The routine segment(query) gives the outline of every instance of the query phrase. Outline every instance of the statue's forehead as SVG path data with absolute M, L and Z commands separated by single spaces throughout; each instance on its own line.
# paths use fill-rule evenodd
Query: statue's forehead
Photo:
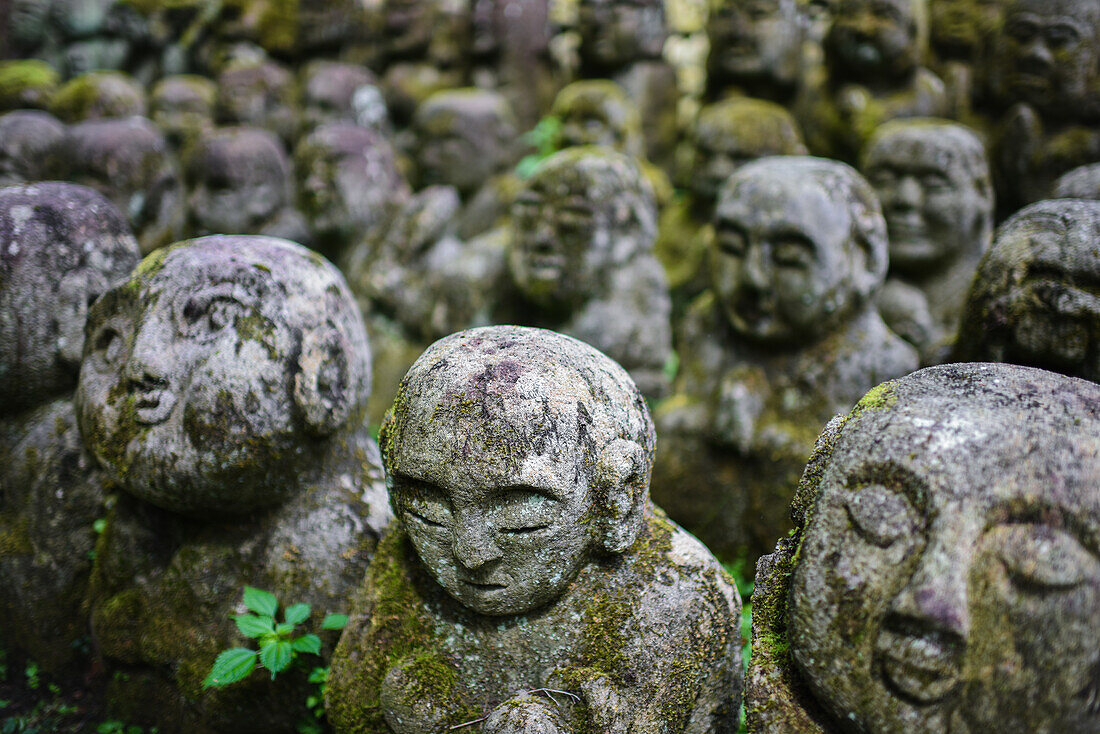
M 835 220 L 839 216 L 848 217 L 848 206 L 832 196 L 823 183 L 802 173 L 791 171 L 763 172 L 758 170 L 754 175 L 735 177 L 725 188 L 718 210 L 722 217 L 743 219 L 767 223 L 793 223 L 807 221 Z
M 914 125 L 899 128 L 880 138 L 872 148 L 869 154 L 869 163 L 873 164 L 880 161 L 899 162 L 918 162 L 925 165 L 935 165 L 945 170 L 957 167 L 960 163 L 961 152 L 957 144 L 945 133 L 944 129 L 930 126 Z

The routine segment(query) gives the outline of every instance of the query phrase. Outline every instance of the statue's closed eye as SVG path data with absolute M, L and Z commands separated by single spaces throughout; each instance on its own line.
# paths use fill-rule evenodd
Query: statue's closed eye
M 847 500 L 846 508 L 853 529 L 868 542 L 881 548 L 888 548 L 900 539 L 915 533 L 921 528 L 921 518 L 906 496 L 875 482 L 865 486 L 852 494 Z
M 1065 590 L 1078 586 L 1090 578 L 1100 578 L 1100 559 L 1086 548 L 1069 531 L 1039 523 L 1020 523 L 999 526 L 991 532 L 1001 560 L 1009 576 L 1018 589 L 1028 591 Z
M 235 298 L 225 294 L 200 293 L 187 301 L 182 310 L 181 329 L 186 336 L 199 339 L 209 338 L 219 333 L 228 326 L 235 323 L 238 318 L 247 315 L 249 307 Z

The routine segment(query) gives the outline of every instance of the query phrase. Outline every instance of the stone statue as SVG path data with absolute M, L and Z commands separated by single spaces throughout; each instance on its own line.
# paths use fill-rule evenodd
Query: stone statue
M 995 361 L 1028 365 L 1100 382 L 1100 304 L 1096 291 L 1096 280 L 1100 267 L 1100 253 L 1096 245 L 1100 232 L 1100 201 L 1060 199 L 1040 202 L 1023 209 L 999 227 L 994 244 L 982 260 L 970 292 L 954 355 L 957 361 Z
M 342 256 L 345 249 L 357 239 L 373 231 L 385 215 L 385 208 L 388 202 L 408 195 L 408 185 L 397 166 L 395 152 L 380 132 L 360 127 L 350 122 L 330 122 L 316 128 L 299 143 L 295 152 L 295 169 L 299 180 L 298 191 L 299 205 L 308 222 L 311 231 L 310 240 L 316 249 L 333 258 Z
M 321 124 L 335 122 L 357 122 L 356 95 L 362 87 L 377 87 L 377 79 L 365 66 L 324 60 L 315 60 L 306 65 L 299 76 L 302 92 L 301 135 L 306 135 Z
M 608 80 L 579 80 L 564 87 L 555 98 L 549 113 L 560 121 L 561 127 L 558 138 L 558 148 L 585 145 L 601 145 L 638 158 L 644 156 L 641 122 L 638 109 L 622 87 Z
M 132 269 L 141 256 L 124 216 L 103 196 L 85 187 L 67 183 L 48 182 L 0 189 L 0 583 L 6 591 L 0 596 L 1 638 L 5 649 L 25 652 L 44 670 L 61 677 L 78 678 L 86 665 L 72 644 L 87 635 L 86 598 L 91 563 L 89 555 L 95 544 L 94 522 L 105 514 L 103 482 L 81 444 L 72 403 L 84 342 L 84 326 L 89 304 Z
M 47 110 L 59 86 L 59 75 L 49 64 L 38 59 L 13 59 L 0 62 L 0 110 L 5 111 L 20 109 L 36 109 Z
M 72 79 L 60 87 L 52 99 L 49 111 L 65 123 L 75 123 L 80 121 L 146 115 L 147 103 L 145 90 L 138 81 L 120 72 L 105 71 L 89 73 Z
M 817 155 L 828 155 L 854 162 L 869 136 L 881 124 L 892 119 L 912 117 L 944 117 L 948 111 L 948 99 L 943 81 L 921 64 L 928 51 L 927 0 L 840 0 L 831 26 L 824 40 L 825 78 L 808 82 L 807 93 L 800 99 L 797 112 L 811 152 Z
M 152 89 L 150 102 L 152 119 L 164 134 L 170 145 L 177 151 L 212 133 L 214 129 L 214 111 L 217 94 L 217 85 L 211 80 L 198 75 L 176 75 L 162 78 Z
M 294 76 L 284 67 L 269 59 L 256 62 L 243 62 L 231 65 L 217 77 L 216 119 L 220 124 L 253 126 L 265 129 L 275 134 L 287 145 L 292 145 L 299 127 Z
M 1050 198 L 1060 199 L 1065 198 L 1100 200 L 1100 163 L 1093 163 L 1075 168 L 1058 178 L 1053 187 Z
M 719 99 L 731 93 L 765 99 L 783 104 L 791 103 L 799 89 L 803 75 L 803 44 L 806 39 L 804 22 L 797 0 L 718 0 L 711 4 L 705 28 L 709 46 L 707 61 L 707 83 L 710 98 Z
M 183 187 L 178 165 L 164 136 L 150 120 L 142 117 L 127 117 L 85 121 L 68 127 L 62 140 L 53 148 L 48 167 L 54 177 L 89 186 L 104 193 L 126 216 L 144 254 L 172 242 L 181 235 L 186 217 Z
M 675 70 L 661 55 L 668 33 L 663 0 L 579 0 L 577 7 L 577 28 L 580 38 L 580 75 L 585 78 L 608 78 L 622 86 L 637 106 L 640 114 L 646 146 L 645 157 L 663 168 L 670 168 L 678 133 L 677 120 L 677 106 L 680 95 Z
M 753 644 L 746 703 L 749 730 L 803 734 L 843 732 L 1084 732 L 1096 730 L 1100 714 L 1100 566 L 1093 532 L 1100 520 L 1100 386 L 1036 369 L 1000 364 L 953 364 L 929 368 L 875 388 L 845 417 L 837 417 L 821 436 L 792 506 L 796 528 L 758 565 L 754 597 Z
M 979 261 L 992 242 L 994 202 L 991 177 L 984 147 L 971 129 L 945 120 L 913 119 L 888 122 L 874 133 L 863 154 L 861 170 L 877 192 L 887 224 L 889 240 L 889 279 L 877 298 L 880 312 L 893 330 L 919 349 L 924 364 L 946 362 L 960 322 L 967 294 Z
M 807 157 L 771 157 L 746 164 L 721 189 L 714 222 L 715 235 L 706 260 L 713 286 L 691 304 L 683 323 L 678 350 L 682 361 L 674 393 L 656 415 L 663 442 L 655 476 L 655 498 L 715 551 L 729 558 L 762 554 L 790 527 L 785 509 L 819 430 L 833 415 L 848 410 L 871 385 L 917 368 L 916 350 L 886 328 L 872 301 L 885 276 L 887 265 L 886 226 L 873 190 L 853 169 L 839 162 Z
M 292 186 L 290 162 L 278 138 L 267 130 L 251 127 L 221 128 L 201 140 L 190 152 L 185 161 L 189 187 L 189 232 L 196 235 L 219 233 L 232 234 L 259 234 L 282 237 L 301 243 L 309 244 L 309 231 L 305 219 L 292 205 Z
M 655 436 L 646 402 L 623 368 L 593 348 L 563 335 L 527 327 L 497 326 L 460 332 L 432 345 L 407 373 L 381 436 L 391 502 L 399 522 L 382 542 L 353 606 L 351 620 L 333 658 L 325 709 L 337 732 L 433 732 L 483 722 L 477 730 L 488 733 L 600 731 L 736 732 L 740 682 L 737 590 L 709 552 L 647 500 Z
M 1000 32 L 1007 0 L 929 0 L 930 47 L 933 59 L 933 69 L 945 82 L 949 100 L 949 118 L 970 123 L 974 116 L 974 106 L 987 106 L 989 96 L 987 66 L 996 39 Z
M 64 126 L 50 114 L 36 110 L 16 110 L 0 116 L 0 187 L 46 179 L 46 165 L 53 148 L 64 138 Z
M 258 675 L 227 688 L 202 690 L 202 681 L 220 650 L 246 643 L 230 619 L 245 584 L 272 591 L 283 604 L 308 602 L 316 613 L 305 627 L 318 632 L 320 614 L 347 611 L 346 598 L 361 578 L 390 515 L 377 452 L 362 418 L 370 388 L 370 351 L 358 309 L 339 272 L 323 258 L 289 241 L 257 236 L 212 236 L 176 244 L 150 255 L 123 284 L 109 291 L 90 310 L 85 352 L 75 404 L 85 444 L 120 493 L 99 543 L 92 582 L 92 624 L 98 651 L 108 669 L 125 671 L 128 681 L 113 680 L 106 693 L 111 714 L 164 732 L 280 730 L 306 712 L 307 669 L 287 671 L 274 681 Z
M 504 292 L 494 317 L 494 323 L 512 323 L 556 329 L 593 345 L 626 367 L 644 394 L 657 397 L 668 387 L 664 367 L 671 353 L 670 303 L 665 275 L 653 252 L 656 229 L 656 211 L 651 191 L 635 162 L 623 155 L 593 145 L 562 150 L 543 161 L 514 202 Z

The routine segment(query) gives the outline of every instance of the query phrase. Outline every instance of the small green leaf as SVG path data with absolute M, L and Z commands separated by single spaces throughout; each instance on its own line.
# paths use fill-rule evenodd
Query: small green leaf
M 259 614 L 274 617 L 276 613 L 278 604 L 275 596 L 268 592 L 252 587 L 246 586 L 244 590 L 244 602 L 247 608 Z
M 311 671 L 308 678 L 309 683 L 321 684 L 327 682 L 329 674 L 329 667 L 314 667 Z
M 97 518 L 93 523 L 93 529 L 96 534 L 101 534 L 104 530 L 106 526 L 106 518 Z
M 262 646 L 259 652 L 259 660 L 262 665 L 272 671 L 272 679 L 279 672 L 285 669 L 292 659 L 294 654 L 291 644 L 285 641 L 279 641 Z
M 284 616 L 286 623 L 296 625 L 304 621 L 310 616 L 311 608 L 309 604 L 303 603 L 299 603 L 289 607 L 284 611 Z
M 341 614 L 328 614 L 322 622 L 321 629 L 328 630 L 341 630 L 347 625 L 348 619 L 347 615 Z
M 203 683 L 203 688 L 224 686 L 239 681 L 251 673 L 255 666 L 257 655 L 256 651 L 240 648 L 234 648 L 224 651 L 218 655 L 210 672 Z
M 292 644 L 293 648 L 296 652 L 307 653 L 318 655 L 320 654 L 321 644 L 320 638 L 314 634 L 307 634 L 294 640 Z
M 296 625 L 289 623 L 279 623 L 275 628 L 276 634 L 283 637 L 288 636 L 294 631 Z
M 266 616 L 258 616 L 251 614 L 242 614 L 234 617 L 237 626 L 241 633 L 250 638 L 257 638 L 265 634 L 269 634 L 274 632 L 273 618 Z

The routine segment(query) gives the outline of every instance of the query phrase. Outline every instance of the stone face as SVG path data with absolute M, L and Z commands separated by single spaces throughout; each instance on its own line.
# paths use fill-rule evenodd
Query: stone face
M 94 521 L 105 513 L 102 480 L 82 446 L 71 401 L 84 340 L 84 322 L 89 303 L 128 272 L 139 259 L 138 248 L 123 216 L 103 196 L 85 187 L 62 183 L 46 183 L 0 189 L 0 512 L 0 584 L 5 590 L 0 601 L 4 647 L 28 653 L 43 669 L 62 676 L 76 676 L 80 669 L 73 643 L 88 632 L 83 612 L 91 563 L 88 555 L 95 543 Z
M 111 290 L 93 306 L 76 404 L 83 439 L 106 475 L 122 492 L 98 547 L 92 586 L 92 624 L 99 651 L 109 668 L 126 670 L 131 682 L 108 690 L 109 708 L 118 715 L 169 731 L 270 731 L 296 719 L 310 688 L 301 669 L 275 683 L 257 680 L 224 690 L 202 690 L 201 683 L 219 651 L 245 642 L 230 619 L 244 584 L 271 590 L 284 605 L 309 602 L 317 615 L 306 627 L 314 632 L 321 613 L 346 611 L 346 598 L 360 578 L 390 517 L 376 449 L 362 421 L 370 386 L 370 352 L 359 312 L 339 272 L 322 258 L 291 242 L 264 237 L 215 236 L 183 242 L 149 256 L 125 283 Z
M 746 164 L 723 186 L 715 216 L 715 236 L 706 260 L 713 287 L 693 302 L 681 327 L 681 368 L 673 394 L 657 416 L 663 441 L 653 490 L 658 502 L 719 554 L 754 556 L 765 551 L 790 526 L 784 509 L 820 429 L 835 413 L 848 410 L 870 385 L 916 368 L 916 351 L 886 328 L 870 300 L 882 283 L 887 263 L 885 224 L 872 189 L 854 170 L 838 162 L 806 157 L 772 157 Z
M 789 101 L 799 85 L 802 72 L 803 43 L 805 39 L 804 23 L 795 0 L 767 0 L 763 3 L 747 0 L 723 0 L 712 4 L 706 23 L 706 33 L 710 49 L 707 59 L 707 83 L 713 97 L 733 86 L 742 93 L 782 102 Z
M 59 85 L 59 75 L 49 64 L 37 59 L 16 59 L 0 62 L 0 109 L 6 110 L 27 109 L 47 109 Z M 9 23 L 14 20 L 9 16 Z
M 926 363 L 945 361 L 958 328 L 969 287 L 979 260 L 991 243 L 994 205 L 992 183 L 984 147 L 971 129 L 945 120 L 917 119 L 891 121 L 875 132 L 863 154 L 861 169 L 877 192 L 887 224 L 890 256 L 890 280 L 879 298 L 881 310 L 891 328 L 917 347 Z M 925 328 L 915 330 L 911 324 L 923 321 L 912 312 L 927 312 L 932 322 Z M 914 288 L 923 294 L 925 303 L 911 303 L 908 294 Z
M 214 107 L 217 94 L 217 86 L 212 80 L 196 75 L 177 75 L 163 78 L 152 89 L 150 102 L 152 119 L 176 150 L 214 131 Z
M 519 327 L 488 327 L 454 334 L 428 348 L 406 376 L 381 434 L 392 505 L 401 522 L 382 543 L 356 601 L 352 619 L 334 657 L 325 707 L 338 732 L 435 732 L 487 716 L 481 731 L 735 731 L 740 690 L 736 589 L 710 554 L 648 501 L 648 481 L 655 438 L 645 401 L 624 370 L 591 347 L 561 334 Z
M 556 329 L 596 346 L 623 364 L 646 395 L 660 394 L 666 384 L 662 369 L 671 351 L 670 303 L 664 273 L 653 254 L 657 215 L 651 192 L 635 163 L 621 154 L 594 146 L 571 148 L 555 154 L 541 164 L 516 199 L 512 211 L 512 239 L 507 250 L 508 289 L 495 316 L 497 323 L 518 323 Z
M 994 244 L 981 262 L 969 296 L 955 352 L 956 359 L 1008 362 L 1039 367 L 1100 382 L 1100 307 L 1094 289 L 1095 275 L 1100 267 L 1100 253 L 1096 244 L 1100 231 L 1100 201 L 1063 199 L 1040 202 L 1020 211 L 999 227 Z
M 53 148 L 63 138 L 64 128 L 58 120 L 48 113 L 32 110 L 17 110 L 0 116 L 0 186 L 8 186 L 40 180 L 45 177 L 46 162 Z
M 659 58 L 668 34 L 663 3 L 652 0 L 637 2 L 626 2 L 622 0 L 581 0 L 577 4 L 577 27 L 580 38 L 580 52 L 583 65 L 593 71 L 616 72 L 636 61 Z
M 556 97 L 549 113 L 561 121 L 558 148 L 585 145 L 601 145 L 636 157 L 642 154 L 641 124 L 637 108 L 620 86 L 608 80 L 582 80 L 564 87 Z
M 240 63 L 232 65 L 220 74 L 217 81 L 218 93 L 215 110 L 218 123 L 234 125 L 252 125 L 266 129 L 275 134 L 285 142 L 292 142 L 297 131 L 296 93 L 294 79 L 287 69 L 271 61 L 263 61 L 255 63 Z
M 1100 569 L 1090 535 L 1100 513 L 1095 487 L 1100 473 L 1100 388 L 1085 381 L 1014 365 L 960 364 L 926 369 L 872 390 L 845 419 L 838 419 L 823 435 L 792 508 L 797 528 L 760 566 L 754 606 L 754 649 L 747 706 L 750 730 L 805 732 L 1077 731 L 1090 731 L 1096 724 Z
M 305 67 L 301 74 L 302 99 L 301 122 L 302 133 L 307 133 L 322 124 L 337 122 L 356 122 L 357 112 L 356 96 L 362 87 L 376 87 L 377 79 L 365 66 L 320 60 L 312 62 Z

